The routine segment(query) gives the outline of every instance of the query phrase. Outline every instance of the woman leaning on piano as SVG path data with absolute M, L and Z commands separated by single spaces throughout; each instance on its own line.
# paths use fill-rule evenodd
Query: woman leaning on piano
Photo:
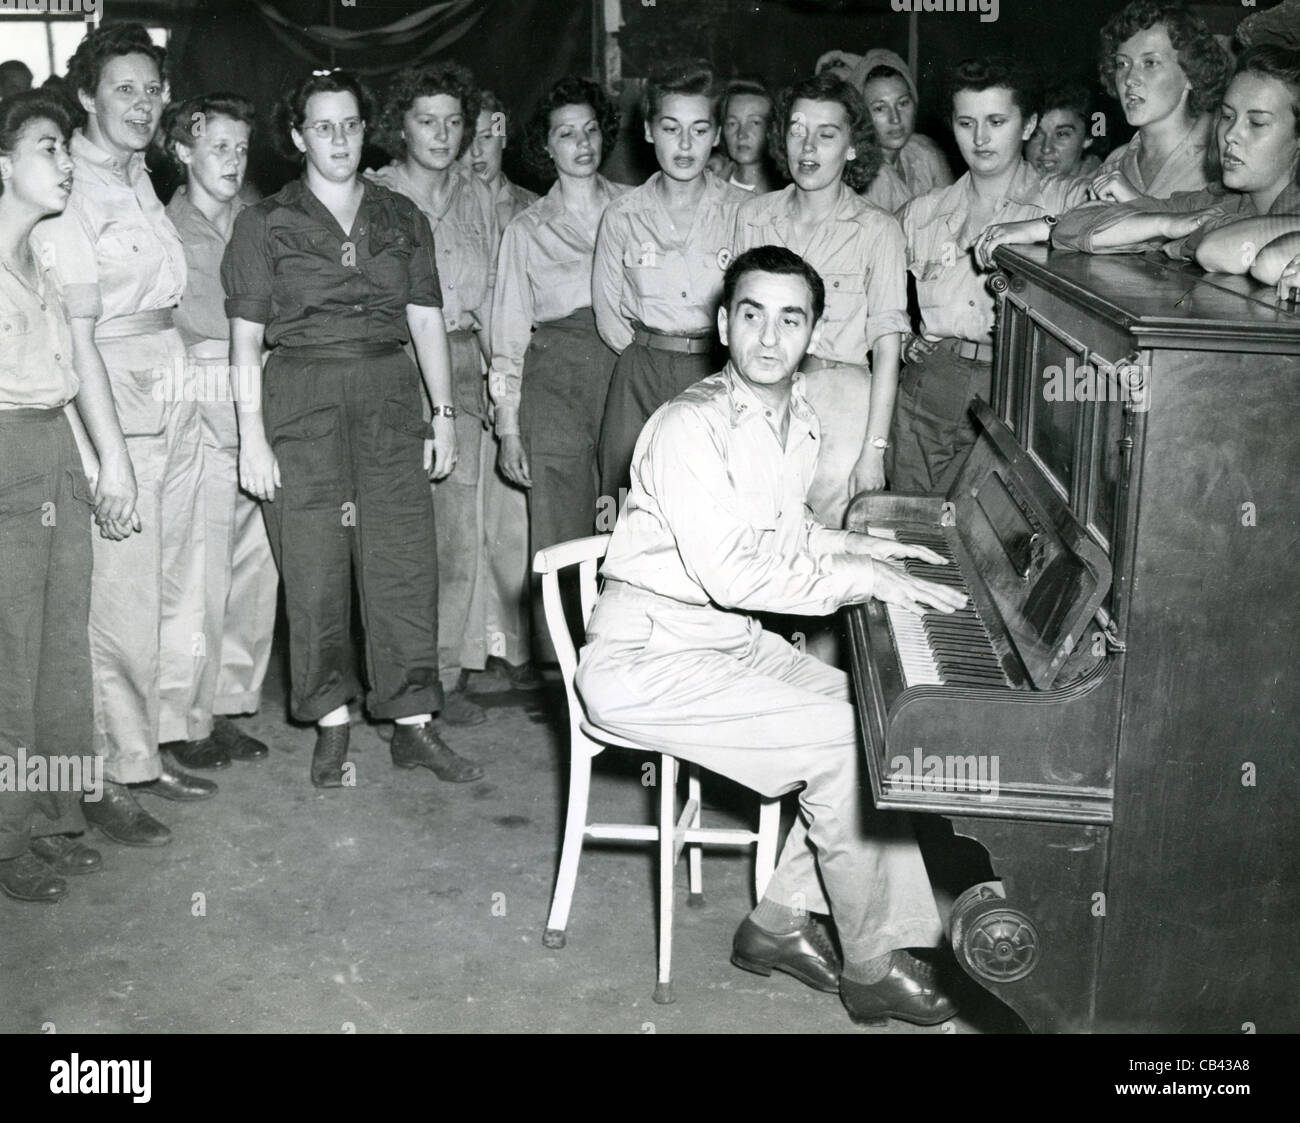
M 1176 193 L 1167 199 L 1140 198 L 1123 204 L 1090 203 L 1062 216 L 1051 237 L 1055 246 L 1095 253 L 1133 253 L 1160 248 L 1171 258 L 1196 261 L 1207 271 L 1246 274 L 1280 289 L 1293 287 L 1299 270 L 1293 260 L 1300 252 L 1300 187 L 1296 182 L 1300 162 L 1300 52 L 1265 43 L 1242 53 L 1218 114 L 1216 137 L 1223 179 L 1201 191 Z

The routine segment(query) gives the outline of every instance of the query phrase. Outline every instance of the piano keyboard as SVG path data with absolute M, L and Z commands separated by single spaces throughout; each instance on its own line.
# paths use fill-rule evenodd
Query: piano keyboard
M 995 652 L 992 642 L 971 601 L 962 609 L 950 615 L 931 611 L 920 617 L 894 604 L 885 604 L 905 685 L 957 685 L 997 689 L 1012 687 Z M 913 559 L 902 559 L 903 570 L 915 577 L 970 593 L 942 531 L 936 528 L 908 527 L 896 530 L 871 527 L 871 534 L 929 548 L 951 563 L 943 567 Z

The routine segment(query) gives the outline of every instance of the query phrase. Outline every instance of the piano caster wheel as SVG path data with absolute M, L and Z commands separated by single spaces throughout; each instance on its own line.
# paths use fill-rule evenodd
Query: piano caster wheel
M 1040 959 L 1040 939 L 1036 926 L 1028 916 L 1007 904 L 1000 883 L 990 882 L 974 886 L 964 892 L 953 905 L 950 924 L 950 940 L 955 955 L 964 968 L 977 979 L 997 983 L 1009 983 L 1024 978 L 1032 972 Z

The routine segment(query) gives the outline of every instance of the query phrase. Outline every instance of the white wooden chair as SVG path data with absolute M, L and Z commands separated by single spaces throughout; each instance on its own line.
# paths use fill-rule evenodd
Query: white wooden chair
M 756 846 L 755 889 L 759 899 L 774 869 L 780 814 L 780 799 L 761 799 L 758 831 L 702 827 L 699 766 L 688 763 L 687 800 L 679 815 L 676 808 L 677 759 L 655 747 L 613 736 L 588 723 L 573 684 L 578 660 L 559 587 L 560 572 L 577 565 L 583 632 L 596 604 L 596 565 L 606 552 L 610 535 L 606 534 L 561 543 L 538 551 L 532 567 L 541 577 L 546 622 L 561 668 L 568 705 L 571 750 L 568 801 L 562 849 L 552 904 L 543 939 L 546 948 L 564 948 L 567 924 L 583 844 L 587 839 L 658 842 L 659 874 L 658 976 L 653 998 L 658 1004 L 672 1003 L 671 964 L 675 869 L 683 849 L 688 847 L 690 903 L 702 903 L 702 848 L 706 846 Z M 659 811 L 657 824 L 587 823 L 592 760 L 608 746 L 660 755 L 658 774 Z

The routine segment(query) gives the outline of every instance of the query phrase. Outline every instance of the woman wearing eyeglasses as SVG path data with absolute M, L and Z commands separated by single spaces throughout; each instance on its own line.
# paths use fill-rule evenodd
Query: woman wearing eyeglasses
M 366 122 L 374 119 L 372 96 L 355 75 L 339 70 L 313 73 L 278 108 L 278 123 L 304 161 L 304 176 L 239 215 L 221 270 L 231 327 L 232 361 L 241 372 L 258 372 L 262 347 L 270 349 L 258 392 L 239 398 L 241 486 L 264 503 L 269 535 L 283 577 L 290 632 L 291 710 L 295 717 L 318 725 L 310 776 L 316 787 L 342 787 L 349 740 L 348 703 L 361 692 L 350 626 L 352 577 L 359 589 L 368 683 L 367 708 L 373 718 L 397 723 L 390 751 L 398 768 L 428 767 L 444 780 L 463 783 L 481 777 L 480 767 L 458 756 L 442 741 L 431 718 L 444 705 L 438 670 L 436 541 L 428 477 L 446 478 L 457 458 L 447 339 L 430 225 L 412 201 L 358 175 Z M 433 408 L 432 434 L 421 413 L 419 375 L 402 347 L 411 340 Z

